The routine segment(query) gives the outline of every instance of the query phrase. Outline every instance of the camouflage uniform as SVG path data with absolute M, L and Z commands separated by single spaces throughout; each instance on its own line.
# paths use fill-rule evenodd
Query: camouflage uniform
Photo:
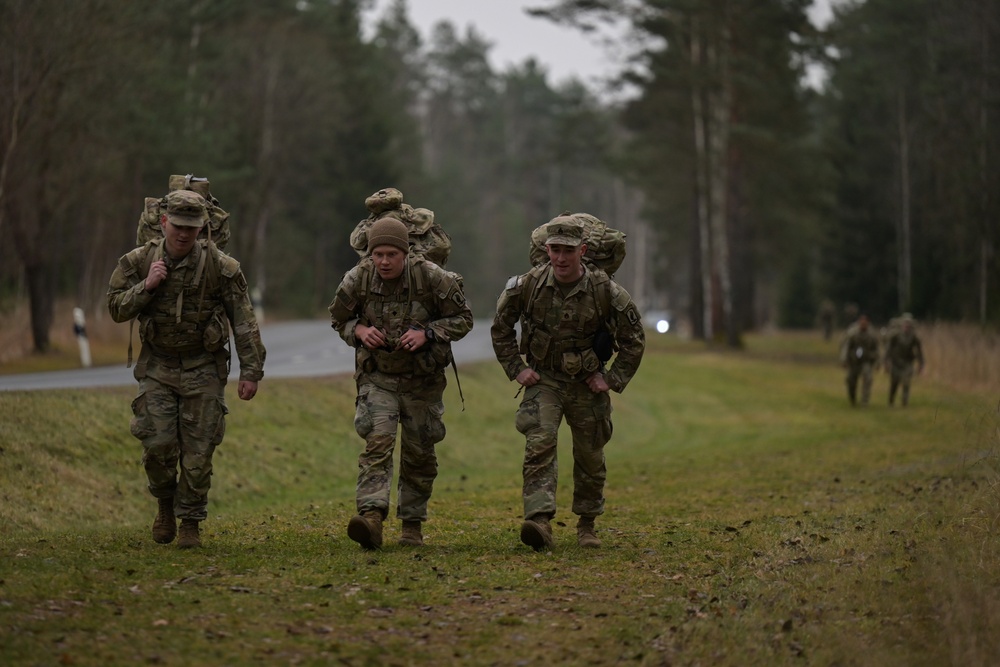
M 491 333 L 495 354 L 509 379 L 513 380 L 529 366 L 541 375 L 538 383 L 526 388 L 516 416 L 516 429 L 526 437 L 522 491 L 525 519 L 540 515 L 550 518 L 556 511 L 557 466 L 557 434 L 563 416 L 571 428 L 573 441 L 574 485 L 572 512 L 591 519 L 603 513 L 606 470 L 604 447 L 612 436 L 611 403 L 608 392 L 593 393 L 585 380 L 604 366 L 593 349 L 595 333 L 604 325 L 611 333 L 619 351 L 605 379 L 611 390 L 622 392 L 637 370 L 644 350 L 645 338 L 640 316 L 628 293 L 603 271 L 585 263 L 583 277 L 569 289 L 557 284 L 549 264 L 544 264 L 509 280 L 498 300 Z M 522 335 L 519 347 L 514 326 L 520 319 Z
M 847 367 L 846 385 L 850 402 L 853 406 L 857 399 L 856 393 L 859 377 L 862 381 L 861 404 L 865 405 L 869 404 L 874 369 L 879 359 L 879 342 L 877 337 L 869 328 L 861 328 L 854 324 L 849 329 L 848 334 L 841 346 L 841 363 Z
M 403 273 L 391 288 L 380 278 L 370 256 L 346 273 L 329 308 L 332 325 L 347 344 L 356 348 L 356 378 L 358 389 L 355 429 L 367 444 L 360 457 L 356 499 L 359 514 L 375 510 L 385 518 L 388 512 L 396 431 L 400 426 L 400 468 L 397 499 L 397 516 L 404 521 L 426 521 L 427 505 L 437 473 L 435 445 L 445 438 L 443 393 L 446 383 L 444 371 L 452 359 L 450 342 L 463 338 L 472 328 L 473 317 L 460 284 L 454 275 L 421 258 L 408 257 Z M 355 327 L 359 322 L 380 328 L 391 342 L 385 347 L 393 349 L 406 328 L 418 327 L 433 332 L 425 344 L 414 352 L 390 349 L 368 350 L 355 336 Z
M 902 405 L 906 406 L 908 402 L 911 382 L 914 372 L 914 363 L 918 363 L 918 368 L 922 370 L 924 363 L 921 341 L 912 328 L 912 320 L 903 319 L 903 322 L 910 322 L 909 326 L 905 326 L 891 335 L 886 346 L 885 357 L 885 365 L 890 374 L 889 406 L 893 405 L 897 390 L 902 384 Z
M 214 449 L 223 441 L 227 409 L 224 393 L 229 367 L 229 328 L 231 324 L 240 365 L 240 379 L 256 382 L 262 378 L 265 352 L 247 289 L 247 282 L 236 261 L 205 240 L 198 241 L 187 256 L 173 261 L 163 249 L 164 239 L 156 239 L 123 255 L 109 280 L 108 305 L 113 320 L 120 323 L 137 318 L 142 348 L 133 374 L 139 382 L 138 396 L 132 403 L 131 433 L 144 444 L 143 462 L 151 494 L 158 499 L 174 497 L 176 517 L 200 522 L 206 518 Z M 152 294 L 145 290 L 145 275 L 154 259 L 164 259 L 169 270 L 167 277 Z

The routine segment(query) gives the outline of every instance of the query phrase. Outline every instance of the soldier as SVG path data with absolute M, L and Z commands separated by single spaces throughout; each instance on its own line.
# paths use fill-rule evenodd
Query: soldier
M 158 501 L 158 511 L 152 527 L 153 540 L 166 545 L 178 535 L 177 518 L 181 520 L 178 548 L 200 547 L 199 523 L 206 518 L 214 449 L 223 441 L 227 410 L 224 393 L 229 367 L 229 326 L 233 330 L 240 364 L 239 399 L 252 400 L 263 375 L 265 352 L 247 290 L 247 282 L 236 260 L 218 250 L 211 241 L 197 239 L 208 218 L 205 199 L 191 190 L 176 190 L 166 195 L 166 210 L 161 216 L 162 238 L 152 240 L 122 256 L 109 282 L 108 307 L 115 322 L 138 319 L 142 347 L 134 372 L 140 388 L 132 406 L 131 434 L 143 443 L 143 460 L 150 492 Z
M 388 513 L 396 432 L 400 426 L 400 469 L 397 493 L 397 517 L 402 520 L 401 545 L 419 546 L 423 544 L 422 524 L 427 518 L 427 506 L 437 472 L 435 445 L 445 437 L 443 393 L 446 383 L 444 371 L 452 359 L 450 343 L 464 337 L 473 327 L 473 317 L 458 278 L 432 262 L 410 255 L 407 226 L 393 217 L 376 220 L 367 233 L 368 256 L 346 273 L 329 308 L 332 325 L 347 344 L 356 348 L 357 407 L 354 424 L 357 432 L 367 443 L 360 457 L 356 497 L 357 513 L 348 523 L 347 535 L 368 550 L 382 547 L 382 525 Z
M 510 379 L 515 380 L 526 390 L 516 416 L 516 429 L 526 437 L 522 491 L 524 511 L 520 540 L 537 551 L 553 546 L 551 522 L 556 512 L 558 428 L 564 415 L 572 431 L 574 467 L 573 512 L 578 515 L 577 536 L 580 547 L 600 547 L 595 531 L 595 518 L 603 513 L 606 472 L 604 449 L 612 434 L 610 389 L 621 393 L 634 375 L 644 354 L 644 333 L 639 313 L 629 294 L 601 270 L 582 261 L 587 249 L 582 225 L 573 217 L 559 216 L 545 225 L 546 251 L 550 260 L 525 274 L 510 279 L 499 298 L 491 332 L 496 357 Z M 609 371 L 603 367 L 616 346 L 618 353 Z M 514 326 L 520 319 L 522 336 L 519 348 Z
M 862 379 L 861 405 L 868 405 L 870 397 L 874 369 L 878 362 L 879 356 L 879 344 L 878 339 L 869 329 L 869 320 L 867 316 L 862 314 L 854 325 L 849 328 L 848 333 L 841 345 L 840 359 L 843 366 L 848 370 L 846 380 L 848 395 L 851 405 L 855 405 L 857 399 L 856 394 L 858 379 Z
M 914 374 L 914 362 L 917 366 L 916 373 L 920 375 L 924 366 L 924 361 L 921 342 L 914 330 L 914 321 L 910 313 L 904 313 L 899 319 L 898 323 L 899 329 L 891 334 L 886 347 L 884 363 L 886 372 L 890 373 L 889 407 L 893 406 L 898 386 L 902 385 L 901 403 L 904 407 L 908 405 L 911 381 Z

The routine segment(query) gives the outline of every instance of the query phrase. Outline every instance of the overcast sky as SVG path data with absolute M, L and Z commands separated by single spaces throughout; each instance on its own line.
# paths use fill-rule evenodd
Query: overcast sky
M 589 84 L 594 84 L 620 70 L 620 63 L 615 63 L 615 54 L 609 52 L 593 38 L 573 29 L 557 25 L 549 21 L 528 16 L 524 8 L 552 5 L 551 0 L 408 0 L 410 19 L 425 39 L 429 37 L 432 26 L 443 19 L 449 19 L 463 35 L 470 24 L 493 45 L 490 61 L 496 70 L 502 71 L 513 65 L 520 65 L 528 58 L 534 56 L 550 74 L 550 83 L 557 83 L 573 75 Z M 812 14 L 813 20 L 823 24 L 829 17 L 828 0 L 815 0 Z M 389 0 L 376 0 L 376 16 L 389 5 Z

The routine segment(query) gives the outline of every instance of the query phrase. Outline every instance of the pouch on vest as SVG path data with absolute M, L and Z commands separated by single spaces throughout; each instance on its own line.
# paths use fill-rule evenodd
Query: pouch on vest
M 154 320 L 150 317 L 140 321 L 139 331 L 140 341 L 143 343 L 150 343 L 154 341 L 156 337 L 156 329 Z
M 229 329 L 224 307 L 218 304 L 213 310 L 203 334 L 203 344 L 206 351 L 211 352 L 216 352 L 225 346 L 229 339 Z
M 569 351 L 562 354 L 561 367 L 562 371 L 569 375 L 574 376 L 580 372 L 583 366 L 582 358 L 579 352 L 573 351 Z
M 540 362 L 544 362 L 547 358 L 551 342 L 551 335 L 544 331 L 536 329 L 531 334 L 531 338 L 529 342 L 529 352 L 531 357 Z
M 592 373 L 601 367 L 602 361 L 597 353 L 592 349 L 586 349 L 581 353 L 583 370 L 588 373 Z
M 418 351 L 415 355 L 416 367 L 416 371 L 421 374 L 431 374 L 445 369 L 452 359 L 451 348 L 449 343 L 437 342 L 431 341 Z

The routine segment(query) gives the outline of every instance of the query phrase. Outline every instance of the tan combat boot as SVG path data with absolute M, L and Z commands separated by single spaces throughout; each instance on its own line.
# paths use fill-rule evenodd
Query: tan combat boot
M 182 519 L 179 530 L 178 547 L 184 549 L 201 547 L 201 542 L 199 532 L 199 522 L 191 519 Z
M 538 551 L 551 548 L 553 543 L 552 531 L 548 516 L 540 514 L 524 521 L 521 528 L 520 538 L 523 543 Z
M 177 533 L 177 528 L 176 521 L 173 509 L 173 498 L 158 498 L 158 512 L 154 520 L 152 527 L 152 536 L 155 542 L 162 544 L 166 544 L 173 541 Z
M 585 517 L 581 516 L 578 521 L 577 528 L 578 546 L 585 548 L 599 548 L 601 545 L 601 540 L 596 536 L 593 517 Z
M 423 540 L 420 521 L 404 521 L 402 523 L 402 532 L 399 541 L 399 545 L 410 546 L 423 546 Z
M 381 512 L 377 510 L 368 510 L 362 514 L 356 515 L 350 519 L 347 530 L 349 538 L 358 543 L 365 549 L 370 550 L 380 549 L 382 545 L 382 528 L 383 518 Z

